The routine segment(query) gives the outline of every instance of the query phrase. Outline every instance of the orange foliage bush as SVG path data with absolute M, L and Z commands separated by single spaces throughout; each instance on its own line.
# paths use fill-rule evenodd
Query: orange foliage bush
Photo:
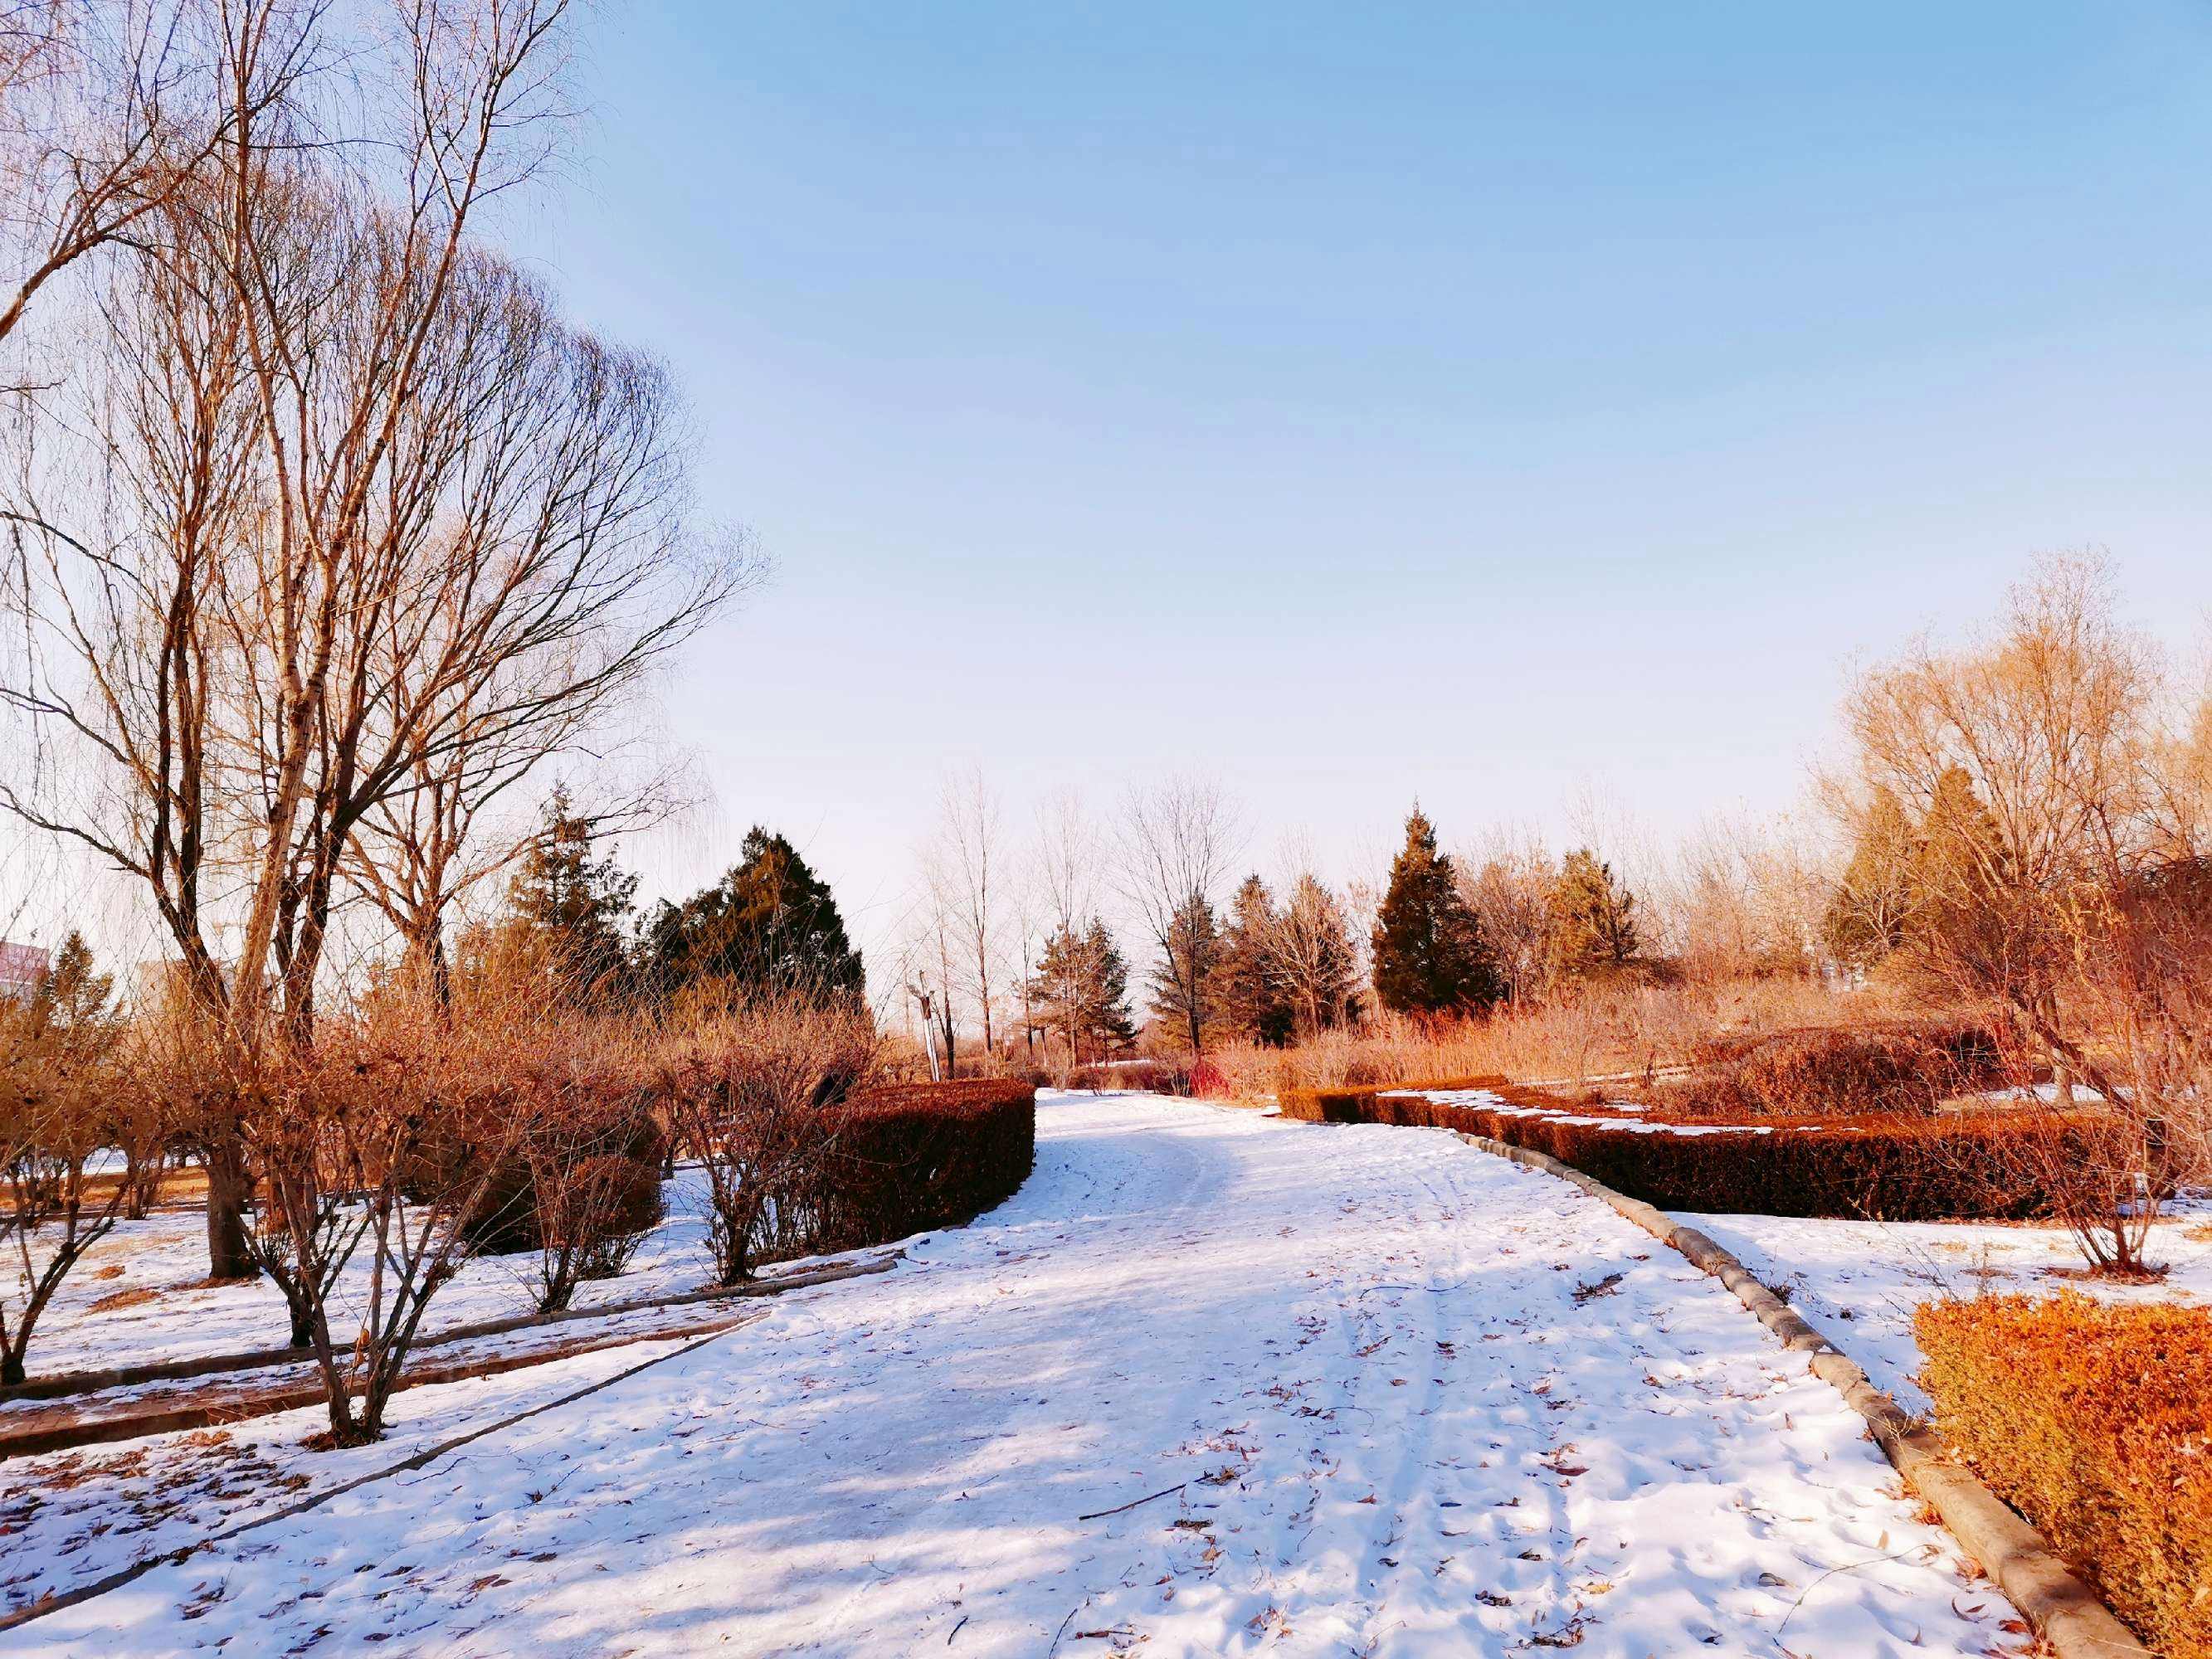
M 2116 1612 L 2166 1659 L 2212 1659 L 2212 1310 L 2171 1305 L 2106 1306 L 2071 1293 L 2049 1300 L 2013 1296 L 1926 1304 L 1916 1314 L 1916 1331 L 1925 1361 L 1919 1382 L 1937 1405 L 1939 1425 L 1982 1476 L 2094 1579 Z

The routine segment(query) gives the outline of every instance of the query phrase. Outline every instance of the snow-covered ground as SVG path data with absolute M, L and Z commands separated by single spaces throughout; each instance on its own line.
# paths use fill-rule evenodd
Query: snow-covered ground
M 289 1336 L 289 1318 L 282 1293 L 267 1279 L 209 1285 L 204 1211 L 176 1208 L 123 1224 L 86 1254 L 40 1317 L 28 1352 L 28 1370 L 34 1376 L 282 1347 Z M 579 1287 L 574 1304 L 580 1308 L 702 1288 L 711 1279 L 712 1264 L 706 1246 L 702 1184 L 696 1171 L 681 1170 L 665 1188 L 667 1218 L 641 1242 L 623 1275 Z M 439 1294 L 426 1319 L 426 1332 L 529 1313 L 535 1304 L 535 1254 L 473 1259 Z M 366 1294 L 370 1253 L 360 1250 L 341 1281 L 340 1306 Z
M 1901 1223 L 1679 1213 L 1676 1218 L 1703 1231 L 1733 1253 L 1762 1281 L 1783 1292 L 1807 1319 L 1863 1365 L 1872 1380 L 1910 1411 L 1926 1411 L 1929 1402 L 1913 1381 L 1923 1360 L 1912 1334 L 1913 1310 L 1928 1299 L 2014 1292 L 2045 1294 L 2068 1289 L 2116 1303 L 2165 1300 L 2212 1305 L 2212 1203 L 2179 1206 L 2153 1229 L 2145 1255 L 2169 1270 L 2163 1282 L 2137 1286 L 2087 1281 L 2079 1275 L 2084 1260 L 2063 1229 L 2000 1224 Z
M 2012 1610 L 1988 1584 L 1966 1581 L 1948 1537 L 1919 1522 L 1856 1418 L 1714 1283 L 1577 1190 L 1427 1131 L 1310 1126 L 1146 1096 L 1046 1097 L 1036 1175 L 1012 1201 L 971 1227 L 930 1237 L 891 1273 L 791 1294 L 707 1346 L 289 1521 L 0 1637 L 0 1653 L 380 1652 L 1043 1656 L 1105 1654 L 1463 1655 L 1566 1647 L 1632 1659 L 1698 1652 L 1850 1659 L 2003 1651 Z M 232 1432 L 282 1478 L 329 1479 L 288 1441 L 303 1428 L 272 1419 Z M 137 1443 L 143 1480 L 198 1455 L 184 1436 Z M 501 1381 L 554 1395 L 568 1362 Z M 440 1389 L 401 1397 L 415 1437 Z M 125 1560 L 132 1551 L 103 1534 L 82 1547 Z

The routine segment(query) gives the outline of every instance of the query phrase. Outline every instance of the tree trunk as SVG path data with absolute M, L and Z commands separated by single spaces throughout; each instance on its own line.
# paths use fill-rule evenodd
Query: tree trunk
M 226 1279 L 254 1277 L 258 1270 L 247 1247 L 244 1213 L 249 1188 L 244 1164 L 244 1147 L 235 1125 L 219 1128 L 204 1152 L 208 1194 L 206 1215 L 210 1279 Z

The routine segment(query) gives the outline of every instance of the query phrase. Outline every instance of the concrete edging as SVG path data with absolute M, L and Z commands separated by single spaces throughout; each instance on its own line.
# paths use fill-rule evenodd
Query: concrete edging
M 1758 1280 L 1740 1261 L 1705 1233 L 1674 1221 L 1653 1206 L 1632 1200 L 1548 1155 L 1467 1132 L 1451 1132 L 1476 1148 L 1567 1182 L 1604 1203 L 1725 1285 L 1790 1351 L 1808 1354 L 1812 1370 L 1865 1420 L 1873 1438 L 1900 1475 L 1936 1510 L 1948 1528 L 2062 1659 L 2112 1659 L 2113 1655 L 2152 1657 L 2149 1650 L 2048 1546 L 2039 1533 L 1977 1477 L 1935 1431 L 1910 1416 L 1873 1384 L 1860 1366 Z

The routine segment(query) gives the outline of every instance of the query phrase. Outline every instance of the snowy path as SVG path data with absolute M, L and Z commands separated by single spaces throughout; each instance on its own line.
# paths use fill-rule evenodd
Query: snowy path
M 1990 1587 L 1965 1581 L 1946 1534 L 1920 1525 L 1856 1419 L 1717 1286 L 1576 1190 L 1425 1131 L 1307 1126 L 1144 1097 L 1064 1097 L 1042 1105 L 1038 1172 L 1016 1199 L 972 1228 L 931 1238 L 890 1275 L 794 1295 L 707 1348 L 489 1438 L 411 1477 L 355 1492 L 284 1531 L 157 1571 L 127 1589 L 0 1638 L 0 1652 L 356 1652 L 475 1654 L 529 1652 L 1021 1656 L 1107 1654 L 1465 1655 L 1565 1648 L 1632 1659 L 1703 1651 L 1843 1659 L 2002 1651 L 2011 1610 Z M 1099 1519 L 1079 1519 L 1177 1486 L 1181 1491 Z

